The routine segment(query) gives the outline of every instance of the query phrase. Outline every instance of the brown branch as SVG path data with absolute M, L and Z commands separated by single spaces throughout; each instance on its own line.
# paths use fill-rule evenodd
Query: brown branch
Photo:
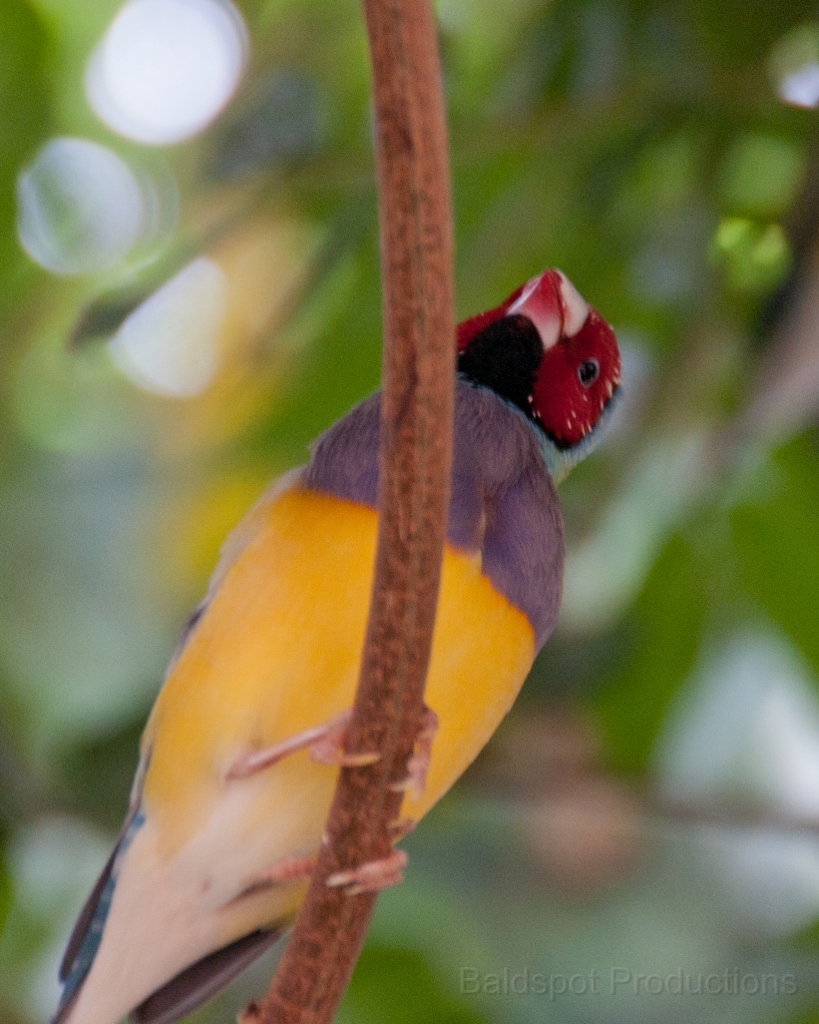
M 454 337 L 451 218 L 444 110 L 434 20 L 427 0 L 363 0 L 370 42 L 375 105 L 385 331 L 379 494 L 379 531 L 374 584 L 359 685 L 346 744 L 348 752 L 380 751 L 382 759 L 373 766 L 341 771 L 317 867 L 291 938 L 264 1001 L 247 1015 L 262 1024 L 324 1024 L 331 1020 L 357 959 L 375 903 L 375 894 L 352 895 L 324 883 L 329 874 L 387 856 L 392 851 L 388 825 L 398 817 L 402 796 L 391 787 L 404 778 L 420 720 L 436 605 L 449 492 L 454 374 Z

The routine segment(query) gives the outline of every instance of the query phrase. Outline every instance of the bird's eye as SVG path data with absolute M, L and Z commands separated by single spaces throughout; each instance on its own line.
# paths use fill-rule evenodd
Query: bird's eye
M 599 374 L 599 362 L 595 359 L 591 359 L 582 362 L 577 369 L 578 376 L 581 383 L 584 387 L 589 387 L 597 378 Z

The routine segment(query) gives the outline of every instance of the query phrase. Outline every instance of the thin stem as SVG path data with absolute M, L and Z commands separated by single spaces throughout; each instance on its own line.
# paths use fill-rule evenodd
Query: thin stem
M 388 826 L 399 817 L 402 795 L 391 787 L 404 778 L 419 726 L 436 608 L 449 493 L 454 375 L 454 327 L 452 270 L 452 228 L 444 108 L 434 20 L 428 0 L 363 0 L 373 73 L 385 332 L 381 421 L 378 544 L 370 612 L 358 690 L 347 738 L 347 752 L 379 751 L 383 757 L 373 767 L 342 769 L 312 883 L 267 997 L 247 1015 L 262 1024 L 327 1024 L 332 1018 L 357 960 L 375 903 L 374 893 L 353 894 L 324 884 L 330 874 L 385 857 L 392 851 Z

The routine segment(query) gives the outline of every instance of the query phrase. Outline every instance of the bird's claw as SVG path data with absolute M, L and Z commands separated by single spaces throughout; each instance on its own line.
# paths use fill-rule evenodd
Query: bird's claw
M 432 742 L 438 728 L 439 722 L 437 714 L 430 707 L 424 707 L 413 751 L 407 763 L 407 777 L 391 786 L 392 791 L 403 792 L 411 790 L 417 798 L 424 792 L 432 751 Z
M 344 748 L 346 733 L 352 713 L 348 710 L 326 723 L 326 730 L 322 736 L 310 745 L 310 756 L 315 762 L 343 767 L 365 767 L 376 763 L 382 758 L 378 752 L 345 753 Z
M 376 891 L 397 884 L 403 880 L 403 869 L 408 861 L 407 854 L 401 850 L 393 850 L 388 857 L 367 862 L 356 868 L 336 872 L 327 877 L 325 884 L 330 887 L 344 887 L 349 896 Z
M 394 844 L 398 842 L 411 832 L 413 831 L 417 823 L 416 819 L 409 817 L 403 817 L 390 822 L 387 827 L 391 842 Z

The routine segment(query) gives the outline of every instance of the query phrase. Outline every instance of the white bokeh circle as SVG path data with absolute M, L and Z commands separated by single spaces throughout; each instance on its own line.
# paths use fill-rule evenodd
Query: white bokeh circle
M 56 273 L 75 274 L 99 272 L 117 263 L 137 242 L 144 230 L 148 200 L 153 201 L 146 182 L 141 181 L 129 165 L 110 149 L 90 140 L 59 136 L 46 144 L 20 173 L 17 180 L 17 234 L 22 247 L 40 265 Z
M 184 398 L 201 394 L 210 385 L 219 369 L 219 340 L 226 309 L 226 278 L 219 264 L 207 257 L 197 257 L 161 286 L 128 316 L 109 342 L 109 352 L 120 370 L 142 389 L 167 397 Z
M 100 120 L 126 138 L 147 144 L 162 145 L 176 143 L 195 135 L 211 122 L 232 96 L 247 60 L 247 34 L 240 13 L 226 0 L 129 0 L 120 9 L 88 62 L 85 83 L 87 99 Z

